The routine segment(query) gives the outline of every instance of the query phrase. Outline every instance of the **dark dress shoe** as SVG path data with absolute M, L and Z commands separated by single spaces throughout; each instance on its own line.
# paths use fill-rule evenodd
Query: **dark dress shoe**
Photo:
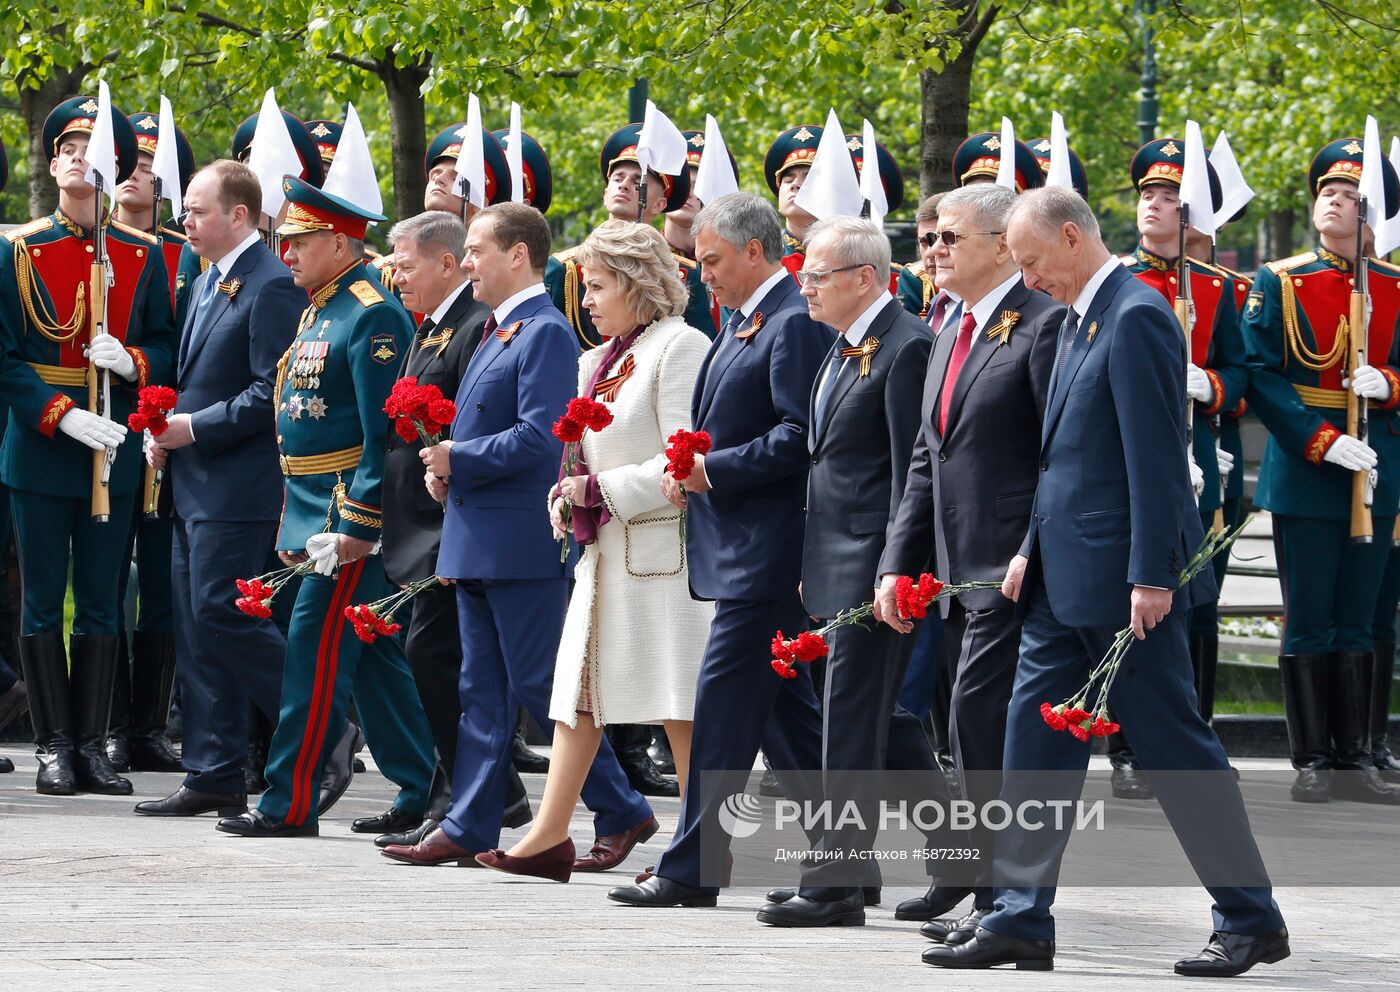
M 623 862 L 635 846 L 648 840 L 659 831 L 659 824 L 653 815 L 625 832 L 596 838 L 589 852 L 573 863 L 571 870 L 581 872 L 600 872 L 610 870 Z
M 176 773 L 184 771 L 181 759 L 161 730 L 145 733 L 137 733 L 130 736 L 128 766 L 131 771 L 143 772 Z
M 1125 765 L 1113 767 L 1110 782 L 1113 796 L 1120 799 L 1137 800 L 1149 800 L 1154 798 L 1155 794 L 1142 775 L 1140 769 L 1126 763 Z
M 354 771 L 353 767 L 354 755 L 363 745 L 363 737 L 360 730 L 355 724 L 347 722 L 346 728 L 327 760 L 322 775 L 318 805 L 318 816 L 324 816 L 344 794 L 353 780 Z
M 652 742 L 647 751 L 648 755 L 662 774 L 674 776 L 677 772 L 674 756 L 667 736 L 663 727 L 654 727 L 652 733 Z
M 817 927 L 862 926 L 866 923 L 863 898 L 857 893 L 846 898 L 837 900 L 815 900 L 799 896 L 780 902 L 768 903 L 757 913 L 757 921 L 771 926 L 796 928 Z
M 709 908 L 717 906 L 717 897 L 692 887 L 653 875 L 642 882 L 613 888 L 608 893 L 609 900 L 631 906 L 649 908 L 683 907 L 688 908 Z
M 782 798 L 786 795 L 776 774 L 772 768 L 766 768 L 758 784 L 759 796 L 771 798 Z
M 1273 964 L 1290 956 L 1289 936 L 1286 928 L 1264 937 L 1216 931 L 1212 933 L 1208 945 L 1196 956 L 1178 961 L 1174 967 L 1175 974 L 1193 977 L 1233 977 L 1244 973 L 1258 963 Z
M 15 767 L 12 761 L 6 757 L 0 757 L 0 773 L 10 773 L 14 771 Z
M 420 842 L 440 825 L 440 820 L 432 817 L 427 817 L 415 828 L 399 833 L 387 833 L 375 838 L 373 843 L 377 847 L 382 849 L 391 846 L 401 846 L 412 847 Z
M 171 795 L 163 799 L 138 803 L 133 810 L 138 814 L 152 816 L 179 817 L 195 816 L 216 811 L 220 817 L 228 818 L 236 817 L 247 811 L 246 795 L 212 794 L 190 789 L 182 785 Z
M 797 888 L 773 888 L 766 893 L 767 903 L 781 903 L 786 902 L 796 897 L 798 893 Z M 862 887 L 863 905 L 868 908 L 881 905 L 881 888 L 877 886 Z
M 532 821 L 533 817 L 528 795 L 525 795 L 506 808 L 503 813 L 501 823 L 502 827 L 506 829 L 513 829 L 518 828 Z
M 509 855 L 498 849 L 478 854 L 475 859 L 479 865 L 510 874 L 542 878 L 559 882 L 568 882 L 575 862 L 576 850 L 571 838 L 567 838 L 558 844 L 534 855 L 519 857 Z
M 963 943 L 971 938 L 982 918 L 991 910 L 974 908 L 969 914 L 957 919 L 948 918 L 928 921 L 920 926 L 920 934 L 933 941 L 954 944 Z
M 113 770 L 119 773 L 126 773 L 132 770 L 130 754 L 130 741 L 124 733 L 110 734 L 105 741 L 105 751 Z
M 475 855 L 481 852 L 467 850 L 454 843 L 439 826 L 414 845 L 389 845 L 380 852 L 386 857 L 402 863 L 420 866 L 435 866 L 453 862 L 462 867 L 476 867 Z
M 421 813 L 416 814 L 394 806 L 378 816 L 356 818 L 351 825 L 351 832 L 381 834 L 403 832 L 413 829 L 422 823 L 424 818 Z
M 732 851 L 726 850 L 725 857 L 723 875 L 720 888 L 727 888 L 731 886 L 734 861 Z M 640 884 L 653 877 L 655 872 L 655 865 L 645 867 L 643 871 L 634 877 L 634 882 Z
M 1054 944 L 1053 940 L 1034 940 L 997 934 L 978 926 L 970 940 L 956 945 L 937 943 L 925 949 L 921 956 L 924 963 L 940 967 L 958 969 L 984 969 L 1003 964 L 1012 964 L 1019 970 L 1053 971 Z
M 216 826 L 217 830 L 238 836 L 262 838 L 275 837 L 314 837 L 319 835 L 319 825 L 315 822 L 293 825 L 274 819 L 256 808 L 240 815 L 219 820 Z
M 513 739 L 512 762 L 517 772 L 535 774 L 547 774 L 550 766 L 549 758 L 532 750 L 527 743 L 522 729 L 517 728 Z
M 896 920 L 927 921 L 949 915 L 956 906 L 973 893 L 973 888 L 966 887 L 941 886 L 935 883 L 923 896 L 901 902 L 896 906 L 895 915 Z

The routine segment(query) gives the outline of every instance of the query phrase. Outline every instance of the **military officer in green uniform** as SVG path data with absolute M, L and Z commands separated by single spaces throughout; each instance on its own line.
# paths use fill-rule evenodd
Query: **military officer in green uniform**
M 764 174 L 767 184 L 777 200 L 777 209 L 784 222 L 782 264 L 795 278 L 805 259 L 807 234 L 818 219 L 796 204 L 796 198 L 815 158 L 823 128 L 815 125 L 801 125 L 784 131 L 773 142 L 765 155 Z
M 1223 525 L 1222 508 L 1231 459 L 1218 450 L 1216 423 L 1222 412 L 1237 407 L 1249 381 L 1231 277 L 1226 272 L 1188 254 L 1186 259 L 1195 318 L 1191 333 L 1186 381 L 1192 409 L 1192 456 L 1201 476 L 1198 506 L 1205 531 Z M 1181 245 L 1179 194 L 1186 147 L 1180 139 L 1160 138 L 1142 145 L 1130 162 L 1130 177 L 1138 193 L 1137 220 L 1140 241 L 1132 254 L 1121 259 L 1133 275 L 1160 292 L 1170 305 L 1178 300 Z M 1193 608 L 1190 621 L 1189 644 L 1200 711 L 1208 721 L 1212 716 L 1218 647 L 1216 600 Z M 1124 737 L 1117 733 L 1108 741 L 1115 794 L 1122 798 L 1149 798 L 1152 794 Z M 1213 169 L 1207 165 L 1214 208 L 1219 206 L 1221 190 Z
M 434 763 L 429 728 L 398 638 L 384 636 L 363 644 L 344 615 L 345 608 L 379 599 L 392 592 L 376 547 L 380 537 L 385 418 L 383 408 L 413 330 L 406 313 L 363 263 L 361 246 L 368 221 L 385 219 L 292 176 L 283 181 L 288 203 L 285 222 L 278 228 L 295 281 L 312 296 L 293 344 L 281 361 L 276 386 L 278 440 L 285 483 L 285 503 L 277 541 L 278 554 L 289 564 L 313 558 L 317 567 L 295 589 L 279 713 L 265 773 L 268 785 L 254 811 L 219 821 L 218 830 L 243 836 L 317 835 L 317 809 L 324 758 L 335 742 L 326 729 L 343 727 L 353 690 L 367 740 L 381 770 L 401 788 L 394 806 L 420 818 L 426 807 Z
M 104 750 L 117 656 L 117 587 L 141 473 L 141 441 L 124 426 L 140 387 L 169 378 L 175 349 L 169 282 L 156 238 L 102 215 L 104 204 L 86 181 L 88 143 L 99 110 L 96 99 L 77 96 L 58 105 L 43 123 L 42 142 L 60 197 L 55 213 L 6 232 L 0 258 L 0 391 L 9 407 L 9 420 L 0 451 L 0 478 L 9 486 L 23 582 L 21 655 L 39 759 L 38 792 L 63 796 L 78 791 L 130 795 L 132 783 L 114 773 Z M 101 224 L 112 275 L 102 333 L 97 335 L 91 296 L 95 224 Z M 119 184 L 136 168 L 136 141 L 129 119 L 112 110 Z M 89 363 L 111 376 L 109 417 L 89 413 L 86 380 Z M 108 514 L 99 522 L 94 516 L 94 451 L 109 451 Z M 64 646 L 64 605 L 71 561 L 74 611 L 69 652 Z
M 1332 798 L 1400 805 L 1400 790 L 1380 779 L 1369 749 L 1369 711 L 1375 611 L 1400 497 L 1400 427 L 1395 410 L 1400 401 L 1400 269 L 1373 258 L 1364 258 L 1370 307 L 1364 364 L 1348 374 L 1349 303 L 1355 283 L 1362 141 L 1346 137 L 1329 143 L 1316 154 L 1308 171 L 1318 243 L 1309 252 L 1268 263 L 1259 271 L 1245 304 L 1243 331 L 1252 378 L 1247 402 L 1269 431 L 1255 495 L 1255 505 L 1271 512 L 1285 611 L 1280 667 L 1293 763 L 1298 772 L 1291 796 L 1301 802 L 1325 802 Z M 1374 537 L 1368 542 L 1352 540 L 1352 490 L 1356 472 L 1376 471 L 1370 517 Z M 1369 403 L 1369 434 L 1364 441 L 1347 433 L 1347 390 Z M 1383 160 L 1385 204 L 1368 205 L 1370 217 L 1394 212 L 1400 191 L 1394 169 Z
M 604 184 L 603 205 L 610 218 L 652 224 L 661 214 L 684 208 L 690 196 L 691 176 L 689 167 L 683 167 L 677 176 L 668 176 L 652 171 L 647 172 L 645 205 L 641 205 L 642 175 L 636 151 L 642 124 L 632 123 L 618 129 L 605 142 L 600 153 L 600 172 Z M 575 259 L 578 250 L 577 246 L 553 254 L 546 265 L 544 280 L 549 295 L 574 329 L 583 350 L 596 347 L 603 342 L 583 304 L 582 270 Z M 688 292 L 688 303 L 683 316 L 687 324 L 713 338 L 718 332 L 707 287 L 701 282 L 698 263 L 672 248 L 672 252 Z
M 136 622 L 128 643 L 126 618 L 123 611 L 130 569 L 120 570 L 118 590 L 119 618 L 118 661 L 106 749 L 115 771 L 182 772 L 181 762 L 166 735 L 176 664 L 171 587 L 172 520 L 159 514 L 153 469 L 143 466 L 145 482 L 135 503 L 124 561 L 135 555 L 138 590 Z M 136 137 L 138 166 L 131 176 L 117 188 L 116 219 L 132 228 L 150 232 L 156 238 L 164 258 L 176 329 L 182 328 L 188 293 L 177 281 L 180 258 L 187 241 L 173 223 L 161 224 L 151 168 L 158 144 L 159 113 L 143 112 L 129 116 Z M 194 172 L 193 150 L 178 127 L 174 133 L 182 193 Z

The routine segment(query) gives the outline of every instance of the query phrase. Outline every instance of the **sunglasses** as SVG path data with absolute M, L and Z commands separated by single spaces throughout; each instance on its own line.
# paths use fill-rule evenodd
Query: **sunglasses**
M 955 246 L 958 241 L 975 236 L 996 236 L 1005 233 L 1004 231 L 996 231 L 961 233 L 950 230 L 945 230 L 940 232 L 928 232 L 918 238 L 919 243 L 928 248 L 932 248 L 939 242 L 950 247 Z

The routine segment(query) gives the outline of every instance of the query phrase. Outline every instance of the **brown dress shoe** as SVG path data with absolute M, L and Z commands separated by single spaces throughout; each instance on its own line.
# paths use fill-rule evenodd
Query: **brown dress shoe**
M 557 845 L 531 856 L 515 857 L 498 850 L 484 852 L 476 856 L 476 862 L 485 867 L 512 874 L 542 878 L 560 882 L 568 882 L 575 859 L 576 850 L 571 839 L 567 838 Z
M 600 872 L 610 870 L 623 862 L 636 845 L 649 839 L 659 831 L 659 824 L 653 815 L 625 832 L 596 838 L 592 847 L 586 855 L 574 861 L 572 870 L 578 872 Z
M 467 850 L 454 843 L 439 827 L 426 836 L 423 840 L 414 845 L 391 845 L 383 849 L 381 853 L 387 858 L 407 864 L 425 866 L 434 866 L 454 862 L 459 866 L 476 867 L 475 857 L 478 852 Z

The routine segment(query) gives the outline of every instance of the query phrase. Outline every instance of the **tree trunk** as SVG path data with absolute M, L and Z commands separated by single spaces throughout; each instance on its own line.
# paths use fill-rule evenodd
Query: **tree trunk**
M 1270 211 L 1261 222 L 1259 264 L 1287 257 L 1294 254 L 1296 213 L 1293 208 Z
M 29 142 L 29 167 L 28 171 L 29 205 L 31 218 L 50 214 L 57 207 L 58 191 L 48 171 L 49 152 L 44 146 L 42 131 L 44 122 L 51 110 L 66 98 L 74 95 L 92 67 L 84 63 L 70 70 L 55 68 L 52 76 L 39 82 L 37 87 L 20 86 L 21 111 L 25 121 Z
M 967 135 L 972 71 L 975 51 L 964 49 L 958 58 L 947 63 L 941 71 L 924 70 L 920 73 L 921 109 L 920 193 L 922 198 L 956 187 L 952 173 L 953 158 L 958 146 Z
M 403 219 L 421 213 L 426 181 L 422 160 L 426 154 L 425 119 L 425 102 L 419 88 L 427 78 L 427 65 L 416 63 L 400 68 L 393 65 L 392 53 L 381 66 L 379 74 L 386 88 L 392 132 L 392 151 L 394 210 L 390 220 Z

